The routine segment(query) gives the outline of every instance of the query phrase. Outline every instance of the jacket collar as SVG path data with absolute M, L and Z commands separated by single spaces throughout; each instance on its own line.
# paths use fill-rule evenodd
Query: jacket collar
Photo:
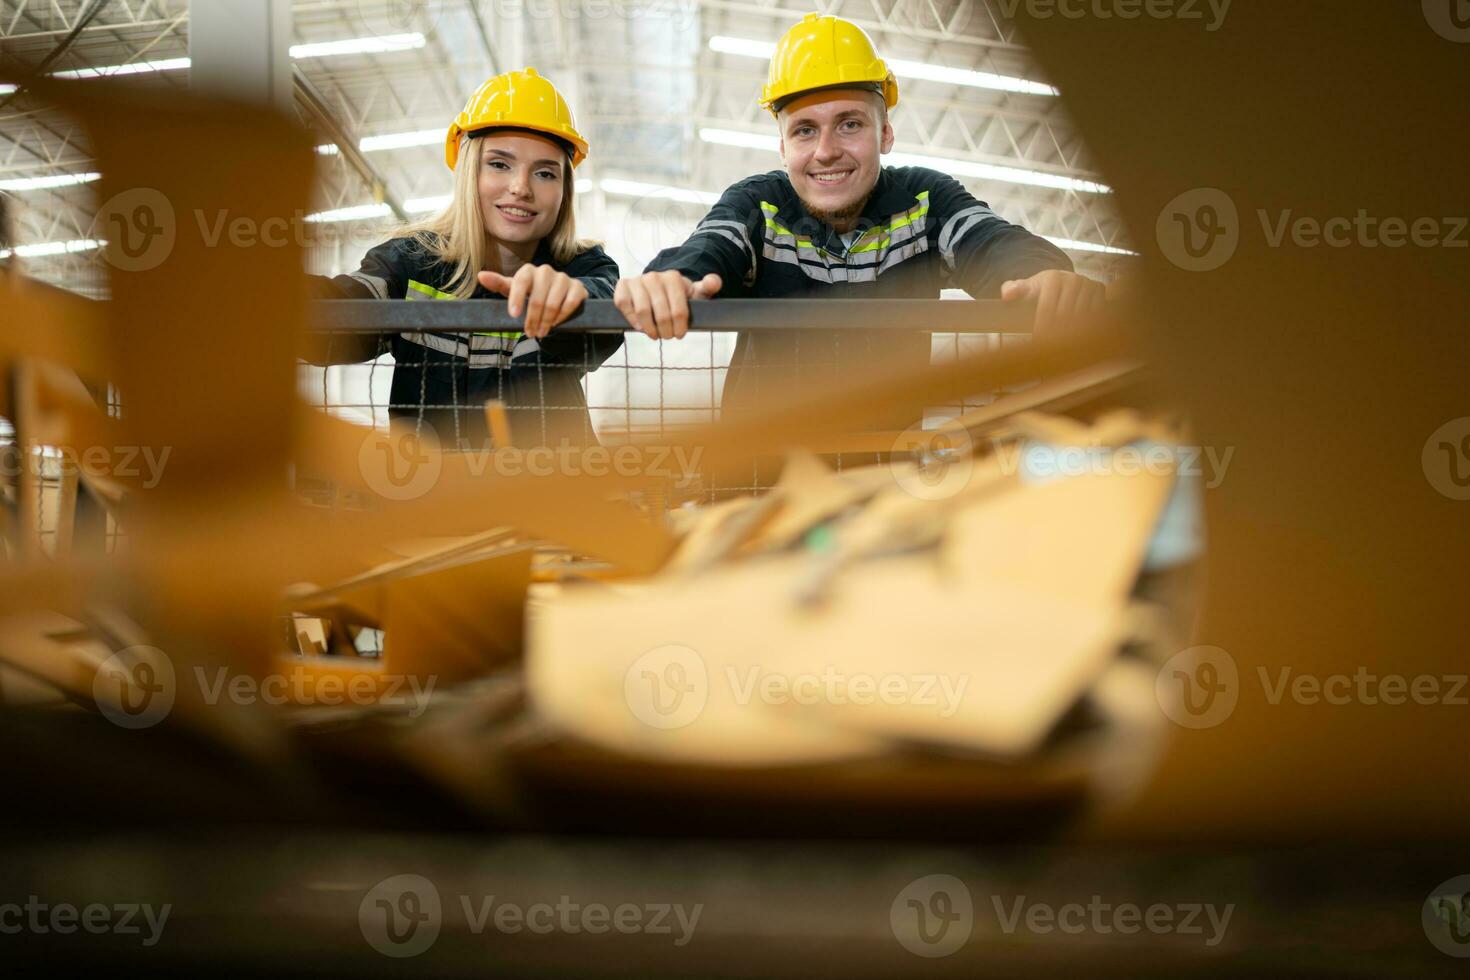
M 914 207 L 918 202 L 916 195 L 897 178 L 890 167 L 880 167 L 878 178 L 854 229 L 860 234 L 875 226 L 886 224 L 892 215 Z M 841 254 L 845 248 L 837 232 L 829 224 L 814 219 L 806 212 L 805 207 L 784 171 L 778 171 L 785 180 L 790 191 L 791 213 L 779 216 L 788 220 L 788 225 L 827 251 Z

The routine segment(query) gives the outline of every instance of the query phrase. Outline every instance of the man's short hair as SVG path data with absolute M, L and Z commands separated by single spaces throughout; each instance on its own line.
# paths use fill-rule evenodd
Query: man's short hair
M 785 97 L 773 104 L 774 111 L 778 114 L 793 101 L 816 92 L 839 90 L 860 90 L 878 95 L 881 112 L 880 119 L 886 117 L 887 105 L 883 97 L 883 89 L 881 83 L 871 82 L 843 83 L 835 85 L 801 91 Z

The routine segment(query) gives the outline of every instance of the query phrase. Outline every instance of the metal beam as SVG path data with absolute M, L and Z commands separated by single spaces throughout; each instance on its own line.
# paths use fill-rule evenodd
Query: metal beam
M 841 10 L 840 15 L 868 31 L 896 35 L 912 39 L 965 44 L 1020 54 L 1029 53 L 1023 46 L 1007 41 L 908 25 L 901 25 L 853 15 Z M 785 26 L 798 22 L 807 13 L 811 12 L 811 7 L 791 7 L 740 2 L 733 0 L 699 0 L 700 9 L 729 12 L 746 17 L 765 17 L 777 19 Z M 827 13 L 840 13 L 833 9 Z
M 792 329 L 889 330 L 954 333 L 1030 333 L 1035 305 L 989 300 L 958 301 L 887 299 L 824 299 L 820 300 L 718 299 L 691 302 L 690 330 L 701 331 L 787 331 Z M 321 332 L 360 333 L 393 333 L 428 330 L 459 334 L 520 329 L 522 318 L 508 316 L 506 302 L 497 300 L 440 301 L 429 303 L 408 303 L 396 300 L 329 300 L 312 303 L 312 329 Z M 575 316 L 556 327 L 559 332 L 622 332 L 630 329 L 627 321 L 611 300 L 589 300 Z
M 327 101 L 306 76 L 298 65 L 294 70 L 295 85 L 297 102 L 319 127 L 338 147 L 341 157 L 369 187 L 375 201 L 385 202 L 400 220 L 407 222 L 411 219 L 400 201 L 390 190 L 386 180 L 361 151 L 357 140 L 336 117 Z

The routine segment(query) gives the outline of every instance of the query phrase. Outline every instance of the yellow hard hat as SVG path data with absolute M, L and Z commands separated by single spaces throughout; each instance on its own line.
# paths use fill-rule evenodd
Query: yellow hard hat
M 450 170 L 455 168 L 462 138 L 488 128 L 508 127 L 544 133 L 569 144 L 572 149 L 572 167 L 577 166 L 588 154 L 589 144 L 577 131 L 572 114 L 565 100 L 550 81 L 542 77 L 532 68 L 502 74 L 488 80 L 474 93 L 450 126 L 446 138 L 445 157 Z
M 870 38 L 861 28 L 849 21 L 834 16 L 809 13 L 782 36 L 771 59 L 768 82 L 762 89 L 761 104 L 775 114 L 777 103 L 804 92 L 843 85 L 873 85 L 880 91 L 889 109 L 898 103 L 898 90 L 894 75 L 878 55 Z

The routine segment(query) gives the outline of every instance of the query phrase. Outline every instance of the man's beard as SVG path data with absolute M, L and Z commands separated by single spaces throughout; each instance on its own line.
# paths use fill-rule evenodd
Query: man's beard
M 819 208 L 802 198 L 801 203 L 810 216 L 829 225 L 837 225 L 851 220 L 860 214 L 871 196 L 872 190 L 849 205 L 839 209 L 831 210 Z

